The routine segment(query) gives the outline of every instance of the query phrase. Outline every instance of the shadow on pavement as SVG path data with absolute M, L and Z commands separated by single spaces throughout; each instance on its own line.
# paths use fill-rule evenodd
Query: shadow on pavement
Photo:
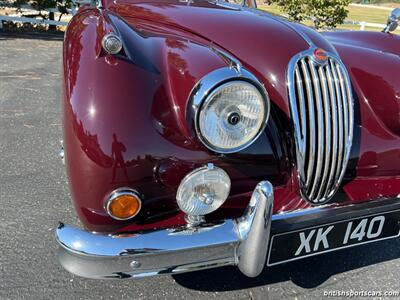
M 277 266 L 266 268 L 260 276 L 256 278 L 249 278 L 245 276 L 235 267 L 227 267 L 183 274 L 178 274 L 173 276 L 177 283 L 187 288 L 203 291 L 223 291 L 236 290 L 256 287 L 290 280 L 295 284 L 303 288 L 314 288 L 322 284 L 332 276 L 338 274 L 370 265 L 398 258 L 400 257 L 400 239 L 393 239 L 343 250 L 284 264 Z
M 38 32 L 22 31 L 8 30 L 0 29 L 0 41 L 2 40 L 19 39 L 35 39 L 39 40 L 56 41 L 62 41 L 64 37 L 64 33 L 62 32 Z

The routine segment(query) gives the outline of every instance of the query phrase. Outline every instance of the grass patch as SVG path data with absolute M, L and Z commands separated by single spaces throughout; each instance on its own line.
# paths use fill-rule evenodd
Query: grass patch
M 358 7 L 354 6 L 350 6 L 348 7 L 349 13 L 347 19 L 354 21 L 363 21 L 367 22 L 374 23 L 386 24 L 390 11 L 381 9 L 371 8 Z
M 347 8 L 349 12 L 347 19 L 352 21 L 361 22 L 365 21 L 365 22 L 382 24 L 386 24 L 390 11 L 388 10 L 374 8 L 358 7 L 351 5 Z M 271 5 L 263 4 L 264 5 L 259 5 L 259 9 L 264 10 L 273 14 L 278 15 L 284 15 L 279 6 L 275 5 Z M 356 25 L 338 25 L 337 29 L 360 30 L 360 26 Z M 366 30 L 376 31 L 380 31 L 383 29 L 371 27 L 366 27 Z M 312 21 L 305 21 L 304 24 L 307 25 L 312 26 Z

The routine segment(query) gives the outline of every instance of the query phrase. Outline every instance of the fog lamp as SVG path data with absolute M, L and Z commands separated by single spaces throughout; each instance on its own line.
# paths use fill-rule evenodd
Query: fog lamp
M 191 224 L 202 222 L 202 216 L 210 213 L 218 209 L 226 200 L 230 192 L 231 182 L 229 177 L 225 171 L 220 168 L 216 167 L 212 164 L 208 164 L 207 166 L 196 169 L 187 175 L 181 182 L 177 192 L 177 203 L 180 209 L 187 214 L 186 219 Z
M 117 220 L 127 220 L 132 218 L 138 214 L 141 208 L 141 201 L 136 191 L 128 189 L 118 189 L 111 194 L 106 204 L 106 208 L 109 215 L 113 218 Z

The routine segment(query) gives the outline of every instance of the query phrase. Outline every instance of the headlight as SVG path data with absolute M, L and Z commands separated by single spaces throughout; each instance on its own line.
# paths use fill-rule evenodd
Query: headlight
M 269 107 L 264 97 L 256 86 L 246 81 L 232 81 L 221 85 L 213 90 L 210 94 L 203 102 L 197 115 L 197 128 L 202 142 L 211 150 L 222 153 L 230 153 L 238 151 L 250 145 L 261 133 L 265 126 L 269 111 Z
M 210 213 L 216 210 L 224 203 L 228 196 L 230 191 L 231 183 L 230 179 L 226 172 L 220 168 L 214 167 L 211 163 L 208 166 L 199 168 L 188 174 L 182 181 L 178 189 L 176 198 L 178 205 L 182 211 L 191 216 L 202 216 Z

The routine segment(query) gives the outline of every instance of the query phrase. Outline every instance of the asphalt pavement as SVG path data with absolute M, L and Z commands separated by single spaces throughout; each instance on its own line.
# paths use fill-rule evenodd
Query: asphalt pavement
M 0 32 L 0 299 L 215 299 L 322 299 L 327 291 L 400 291 L 400 239 L 390 240 L 339 251 L 267 269 L 257 278 L 249 280 L 232 267 L 172 276 L 120 281 L 96 281 L 73 276 L 59 266 L 55 256 L 57 247 L 54 237 L 54 230 L 59 221 L 80 225 L 71 202 L 64 168 L 58 156 L 59 142 L 62 138 L 60 97 L 62 36 L 4 34 Z

